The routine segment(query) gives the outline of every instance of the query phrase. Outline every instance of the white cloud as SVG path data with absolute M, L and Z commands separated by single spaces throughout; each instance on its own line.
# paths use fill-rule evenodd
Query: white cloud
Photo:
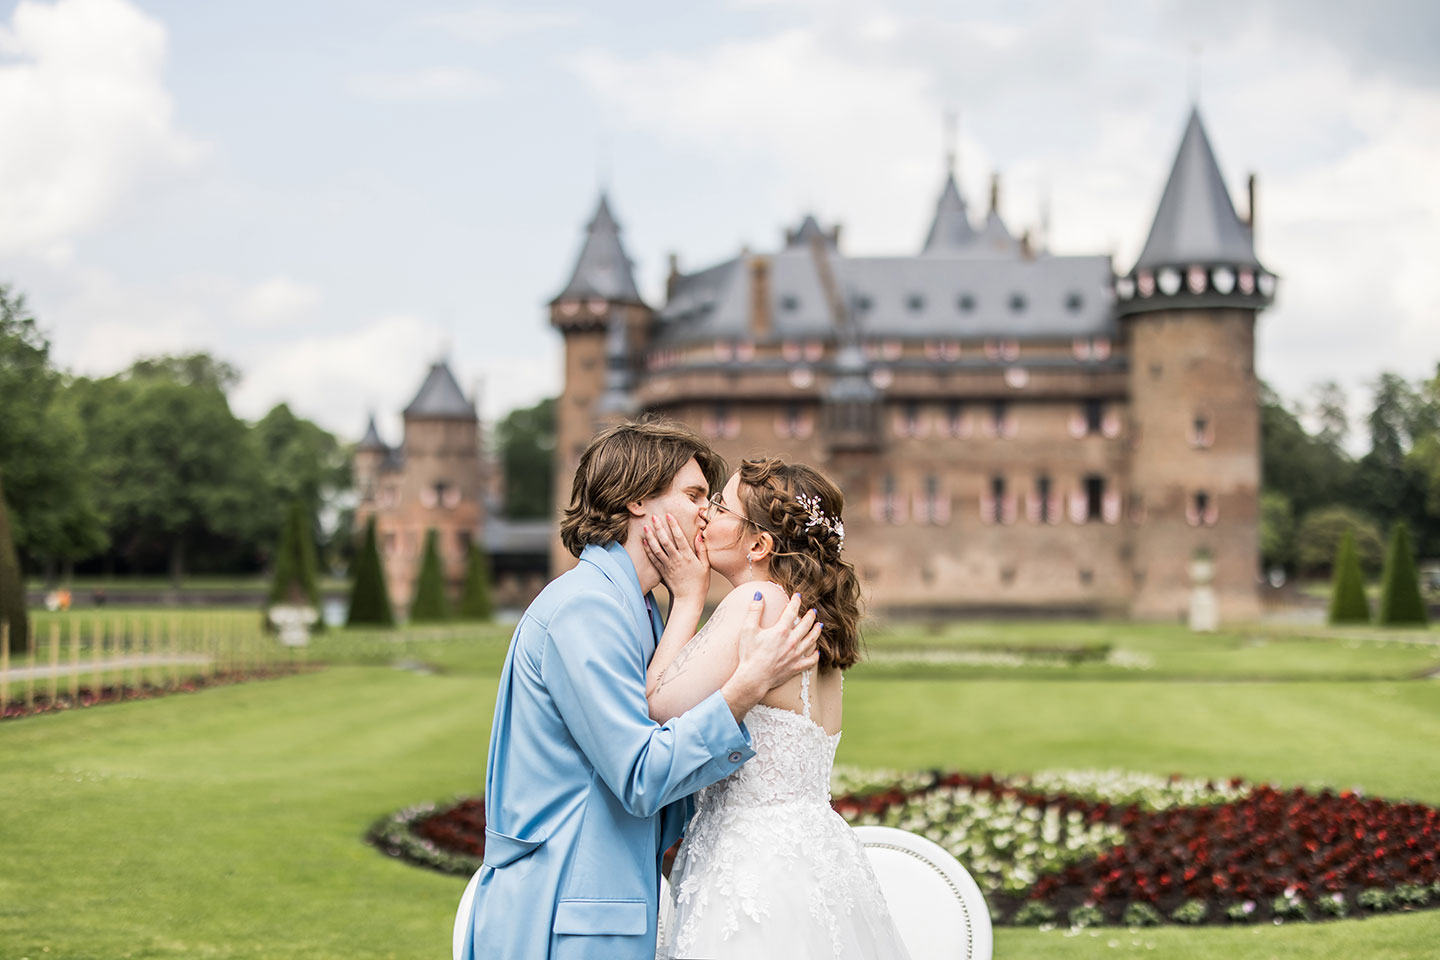
M 461 36 L 473 42 L 492 44 L 530 33 L 574 24 L 580 19 L 575 13 L 562 11 L 515 10 L 479 6 L 428 15 L 424 22 L 441 28 L 451 34 Z
M 76 240 L 97 226 L 141 188 L 192 163 L 203 151 L 198 143 L 175 127 L 172 100 L 162 80 L 166 43 L 165 27 L 124 0 L 60 0 L 53 4 L 21 0 L 8 24 L 0 25 L 0 51 L 8 58 L 0 67 L 0 229 L 0 251 L 57 259 L 65 258 Z
M 289 325 L 303 317 L 321 303 L 323 298 L 319 288 L 282 275 L 268 278 L 243 291 L 238 298 L 235 307 L 235 316 L 240 323 L 256 328 L 273 328 Z
M 352 78 L 349 85 L 352 92 L 364 98 L 387 102 L 460 102 L 485 98 L 497 93 L 501 86 L 494 78 L 468 67 L 443 66 L 396 73 L 363 75 Z
M 343 436 L 357 437 L 370 410 L 393 426 L 397 413 L 408 403 L 434 358 L 436 345 L 443 341 L 443 329 L 421 318 L 408 315 L 385 316 L 358 328 L 340 332 L 296 337 L 275 343 L 243 366 L 243 379 L 231 398 L 236 414 L 256 420 L 276 404 L 284 401 L 299 415 L 310 418 Z M 399 438 L 393 428 L 387 438 L 392 442 Z

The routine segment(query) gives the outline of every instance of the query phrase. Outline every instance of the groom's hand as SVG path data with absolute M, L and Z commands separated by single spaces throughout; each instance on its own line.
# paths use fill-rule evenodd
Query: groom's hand
M 772 689 L 801 672 L 815 667 L 818 662 L 817 644 L 823 625 L 817 622 L 814 608 L 799 617 L 801 598 L 798 593 L 793 595 L 779 619 L 771 627 L 762 629 L 760 625 L 764 602 L 761 592 L 757 590 L 749 606 L 738 641 L 739 662 L 733 675 L 721 691 L 739 722 Z

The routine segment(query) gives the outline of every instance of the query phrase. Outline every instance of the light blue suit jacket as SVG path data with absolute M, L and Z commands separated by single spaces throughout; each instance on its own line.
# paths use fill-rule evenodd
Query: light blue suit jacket
M 748 734 L 718 692 L 664 726 L 649 719 L 644 677 L 662 625 L 642 594 L 633 564 L 621 545 L 586 546 L 576 567 L 548 585 L 526 611 L 514 634 L 499 685 L 490 743 L 486 784 L 486 847 L 474 902 L 470 956 L 476 960 L 604 958 L 608 960 L 654 960 L 662 852 L 678 838 L 691 811 L 690 794 L 726 776 L 753 755 Z

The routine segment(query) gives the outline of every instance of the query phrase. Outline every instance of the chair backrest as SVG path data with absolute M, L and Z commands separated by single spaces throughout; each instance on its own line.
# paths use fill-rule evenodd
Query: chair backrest
M 854 829 L 866 851 L 897 926 L 913 960 L 991 960 L 993 953 L 993 930 L 989 911 L 979 886 L 959 862 L 938 844 L 908 831 L 878 826 L 859 826 Z

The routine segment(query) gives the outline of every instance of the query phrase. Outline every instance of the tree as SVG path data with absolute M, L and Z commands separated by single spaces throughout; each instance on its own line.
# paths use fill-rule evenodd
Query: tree
M 328 513 L 331 521 L 338 520 L 333 506 L 337 498 L 351 487 L 353 474 L 350 455 L 336 437 L 311 421 L 295 416 L 284 403 L 275 406 L 251 429 L 258 453 L 265 499 L 275 505 L 275 524 L 282 522 L 284 506 L 296 500 L 300 501 L 312 523 L 311 540 L 318 543 L 328 540 L 320 518 Z M 351 538 L 352 525 L 338 524 L 332 529 L 347 539 Z
M 377 541 L 376 519 L 373 515 L 367 522 L 364 542 L 357 558 L 347 617 L 347 626 L 394 626 L 395 621 Z
M 25 305 L 24 297 L 14 294 L 8 286 L 0 285 L 0 466 L 5 472 L 12 541 L 19 557 L 33 561 L 70 562 L 104 549 L 107 540 L 101 515 L 98 509 L 80 424 L 64 395 L 62 378 L 50 365 L 49 344 Z
M 1318 383 L 1313 389 L 1314 401 L 1311 411 L 1319 429 L 1314 438 L 1318 441 L 1336 450 L 1340 450 L 1349 431 L 1349 419 L 1347 409 L 1347 399 L 1343 389 L 1334 379 Z
M 1383 545 L 1378 528 L 1369 518 L 1347 507 L 1332 506 L 1312 511 L 1301 520 L 1296 539 L 1296 556 L 1298 568 L 1311 574 L 1325 570 L 1335 556 L 1342 537 L 1348 532 L 1353 536 L 1357 555 L 1362 568 L 1373 572 L 1378 570 L 1383 552 Z
M 1329 611 L 1329 623 L 1369 623 L 1369 608 L 1363 575 L 1360 568 L 1353 533 L 1347 529 L 1342 535 L 1333 567 L 1332 593 Z
M 1293 516 L 1302 517 L 1320 507 L 1347 502 L 1355 467 L 1343 450 L 1308 434 L 1297 417 L 1268 386 L 1261 385 L 1261 467 L 1265 490 L 1282 494 L 1290 500 Z M 1319 566 L 1324 566 L 1334 554 L 1332 543 Z
M 10 653 L 23 653 L 28 649 L 29 637 L 29 627 L 24 584 L 11 538 L 10 525 L 3 494 L 3 486 L 0 486 L 0 624 L 8 624 Z
M 450 618 L 449 604 L 445 594 L 445 580 L 438 545 L 438 532 L 431 528 L 427 531 L 421 568 L 417 581 L 409 615 L 410 622 L 415 623 L 444 621 Z
M 218 375 L 205 375 L 187 384 L 164 373 L 173 367 L 207 369 L 215 363 L 203 355 L 187 358 L 166 358 L 144 361 L 121 376 L 75 383 L 96 475 L 101 507 L 126 550 L 163 549 L 172 581 L 178 584 L 186 569 L 187 550 L 207 537 L 252 542 L 269 538 L 276 527 L 274 515 L 267 510 L 255 445 L 246 424 L 232 414 Z
M 281 533 L 279 546 L 276 552 L 272 585 L 268 600 L 269 607 L 281 604 L 307 604 L 319 611 L 321 606 L 314 539 L 314 525 L 303 501 L 298 498 L 292 500 Z
M 541 519 L 553 516 L 554 453 L 556 441 L 555 402 L 553 398 L 543 400 L 532 407 L 512 411 L 496 426 L 505 490 L 505 516 L 512 519 Z
M 1428 623 L 1427 611 L 1420 593 L 1418 578 L 1407 528 L 1403 523 L 1396 523 L 1393 529 L 1382 584 L 1378 621 L 1383 626 L 1424 625 Z
M 1260 540 L 1261 556 L 1266 567 L 1288 567 L 1295 559 L 1295 524 L 1290 499 L 1278 491 L 1263 491 L 1260 498 Z
M 459 619 L 489 621 L 493 615 L 490 582 L 490 572 L 488 558 L 479 544 L 472 542 L 469 553 L 466 578 L 459 610 Z

